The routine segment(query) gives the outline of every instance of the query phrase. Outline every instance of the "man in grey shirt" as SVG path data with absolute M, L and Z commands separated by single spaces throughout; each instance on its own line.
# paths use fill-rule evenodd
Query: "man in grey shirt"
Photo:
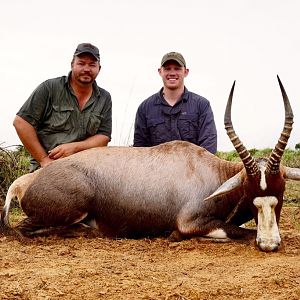
M 112 105 L 110 93 L 99 87 L 95 80 L 101 69 L 99 52 L 98 48 L 89 43 L 81 43 L 76 49 L 71 64 L 71 71 L 69 75 L 47 80 L 39 85 L 20 109 L 15 118 L 13 124 L 21 141 L 32 157 L 30 171 L 35 171 L 39 166 L 44 167 L 55 160 L 92 147 L 106 146 L 111 139 L 112 121 Z

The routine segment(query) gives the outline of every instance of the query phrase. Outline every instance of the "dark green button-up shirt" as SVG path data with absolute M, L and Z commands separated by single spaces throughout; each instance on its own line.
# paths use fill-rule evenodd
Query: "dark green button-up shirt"
M 42 145 L 47 152 L 59 145 L 72 142 L 81 141 L 91 136 L 98 134 L 107 135 L 111 140 L 112 120 L 112 105 L 110 93 L 101 88 L 94 81 L 93 88 L 93 92 L 91 97 L 81 111 L 76 98 L 69 83 L 68 76 L 61 77 L 47 80 L 38 86 L 21 108 L 17 114 L 28 122 L 36 129 L 38 137 Z M 38 164 L 33 159 L 31 164 Z

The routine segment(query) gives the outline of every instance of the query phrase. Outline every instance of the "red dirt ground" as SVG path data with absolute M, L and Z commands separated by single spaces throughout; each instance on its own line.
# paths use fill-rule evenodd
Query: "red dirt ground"
M 300 299 L 300 207 L 283 207 L 281 223 L 282 246 L 279 251 L 274 253 L 262 253 L 254 246 L 254 242 L 235 242 L 217 243 L 201 237 L 173 243 L 166 239 L 116 240 L 80 237 L 66 239 L 54 236 L 32 239 L 23 243 L 0 236 L 0 299 L 146 299 L 182 300 L 191 299 L 288 299 L 293 300 Z

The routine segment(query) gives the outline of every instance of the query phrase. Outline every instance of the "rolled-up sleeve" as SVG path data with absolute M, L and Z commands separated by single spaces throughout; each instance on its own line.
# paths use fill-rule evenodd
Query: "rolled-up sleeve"
M 47 109 L 49 94 L 49 89 L 45 81 L 44 83 L 40 84 L 32 93 L 30 96 L 17 113 L 17 115 L 21 117 L 33 126 L 33 127 L 37 128 Z

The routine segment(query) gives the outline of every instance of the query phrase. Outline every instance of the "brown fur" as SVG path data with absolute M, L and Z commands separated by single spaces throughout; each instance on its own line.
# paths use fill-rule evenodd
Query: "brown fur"
M 255 211 L 252 201 L 256 194 L 261 194 L 258 190 L 257 179 L 252 182 L 248 180 L 242 164 L 224 161 L 213 155 L 202 148 L 187 142 L 176 141 L 149 148 L 115 147 L 96 148 L 84 151 L 63 159 L 57 160 L 45 168 L 40 170 L 28 187 L 21 201 L 22 208 L 28 217 L 16 227 L 21 234 L 30 236 L 49 228 L 65 228 L 81 221 L 94 220 L 102 234 L 114 237 L 132 237 L 155 236 L 177 231 L 184 237 L 196 236 L 204 236 L 216 229 L 222 229 L 229 238 L 253 238 L 253 232 L 238 226 L 254 217 Z M 244 184 L 224 194 L 219 195 L 208 201 L 204 200 L 229 179 L 239 173 L 246 180 Z M 8 215 L 8 210 L 2 212 L 1 224 Z M 269 194 L 275 190 L 272 185 L 264 194 Z M 282 192 L 283 185 L 279 185 L 278 193 Z M 225 221 L 234 212 L 230 222 Z

